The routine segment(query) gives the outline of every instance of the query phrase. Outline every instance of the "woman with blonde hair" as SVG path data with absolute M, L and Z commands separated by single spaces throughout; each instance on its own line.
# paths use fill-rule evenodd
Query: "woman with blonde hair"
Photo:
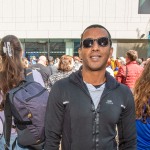
M 73 71 L 74 73 L 74 68 L 73 70 L 74 65 L 74 61 L 72 56 L 66 55 L 62 55 L 64 56 L 61 56 L 58 66 L 58 71 L 57 73 L 50 76 L 49 79 L 49 86 L 51 87 L 56 81 L 69 76 Z
M 140 150 L 146 150 L 150 149 L 150 61 L 148 61 L 141 75 L 137 80 L 135 84 L 134 92 L 133 92 L 135 100 L 136 120 L 137 138 L 137 149 Z
M 138 59 L 138 54 L 136 50 L 128 50 L 126 53 L 126 65 L 124 65 L 120 66 L 118 72 L 116 76 L 116 80 L 121 83 L 125 84 L 127 86 L 131 89 L 132 92 L 136 81 L 139 77 L 141 74 L 143 70 L 143 67 L 139 66 L 136 61 L 137 57 Z

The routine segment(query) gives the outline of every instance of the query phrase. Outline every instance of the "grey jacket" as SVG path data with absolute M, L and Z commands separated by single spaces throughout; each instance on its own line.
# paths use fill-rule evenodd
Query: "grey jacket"
M 107 77 L 106 85 L 99 104 L 96 111 L 90 95 L 82 79 L 81 71 L 79 70 L 68 77 L 64 79 L 58 81 L 54 84 L 50 93 L 46 114 L 45 127 L 46 140 L 45 145 L 45 150 L 59 150 L 59 143 L 62 136 L 62 150 L 117 150 L 117 144 L 115 139 L 116 133 L 116 123 L 118 127 L 119 141 L 119 150 L 136 150 L 136 136 L 135 117 L 135 113 L 134 102 L 132 94 L 129 88 L 124 85 L 119 83 L 106 71 L 106 79 Z

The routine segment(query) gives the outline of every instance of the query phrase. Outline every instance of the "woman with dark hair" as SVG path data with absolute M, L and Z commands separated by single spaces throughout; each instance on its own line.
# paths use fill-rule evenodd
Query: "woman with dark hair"
M 135 84 L 135 87 L 133 92 L 135 101 L 136 119 L 137 138 L 137 150 L 149 150 L 150 148 L 150 61 L 148 61 L 141 75 L 137 80 Z
M 9 90 L 18 85 L 23 78 L 23 72 L 22 55 L 23 53 L 22 46 L 19 40 L 16 36 L 12 35 L 8 35 L 3 38 L 2 38 L 0 46 L 0 87 L 4 95 L 5 96 L 8 91 Z
M 3 99 L 0 105 L 1 111 L 5 109 L 6 95 L 8 91 L 15 87 L 19 85 L 22 79 L 23 81 L 24 77 L 24 66 L 22 62 L 23 49 L 20 41 L 16 36 L 12 35 L 8 35 L 4 37 L 3 37 L 0 44 L 0 88 L 3 98 Z M 15 129 L 13 128 L 12 127 L 11 138 L 12 143 L 15 139 L 17 135 Z M 0 148 L 5 149 L 4 146 L 4 136 L 2 140 L 1 138 L 0 147 Z M 15 149 L 20 150 L 22 149 L 17 144 L 15 148 Z M 22 148 L 25 150 L 27 150 L 26 148 Z M 11 150 L 11 148 L 9 149 Z

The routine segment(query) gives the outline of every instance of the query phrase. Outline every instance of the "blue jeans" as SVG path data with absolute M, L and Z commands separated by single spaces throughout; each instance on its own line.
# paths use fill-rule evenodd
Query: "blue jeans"
M 12 148 L 11 148 L 13 143 L 15 140 L 17 136 L 17 134 L 11 134 L 10 145 L 10 150 L 12 150 Z M 4 135 L 0 140 L 0 150 L 5 150 L 4 146 L 5 142 Z M 17 145 L 19 144 L 16 144 L 15 150 L 29 150 L 26 148 L 22 148 Z

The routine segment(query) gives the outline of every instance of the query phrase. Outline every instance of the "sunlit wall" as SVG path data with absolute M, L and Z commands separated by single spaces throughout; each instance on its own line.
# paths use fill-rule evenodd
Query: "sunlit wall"
M 79 38 L 82 31 L 89 25 L 97 23 L 105 26 L 109 30 L 111 34 L 113 39 L 139 39 L 143 33 L 146 39 L 150 28 L 150 14 L 138 14 L 139 0 L 0 0 L 0 38 L 7 34 L 14 34 L 21 38 Z

